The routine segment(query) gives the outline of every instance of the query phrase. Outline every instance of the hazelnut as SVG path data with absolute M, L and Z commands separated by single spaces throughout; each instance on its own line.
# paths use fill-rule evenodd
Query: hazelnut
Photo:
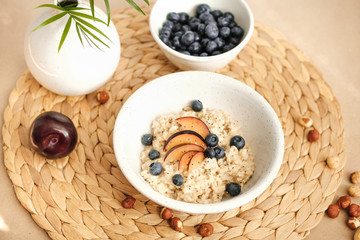
M 312 126 L 313 122 L 313 120 L 309 117 L 304 116 L 300 118 L 298 122 L 299 122 L 299 124 L 303 126 L 308 128 Z
M 359 197 L 360 195 L 360 187 L 356 185 L 353 185 L 349 187 L 348 192 L 350 196 L 355 197 Z
M 340 162 L 340 160 L 338 156 L 331 156 L 333 157 L 329 157 L 326 161 L 327 164 L 329 168 L 334 169 L 335 169 L 339 166 Z
M 163 208 L 160 213 L 161 218 L 165 220 L 168 220 L 173 217 L 173 211 L 171 209 L 167 208 Z
M 348 208 L 351 203 L 351 198 L 348 196 L 343 196 L 339 198 L 337 202 L 337 203 L 339 206 L 339 207 L 344 209 Z
M 133 207 L 135 203 L 136 199 L 131 196 L 127 196 L 122 202 L 122 206 L 127 209 L 129 209 Z
M 329 206 L 327 210 L 327 213 L 330 218 L 334 218 L 338 217 L 340 211 L 340 207 L 338 205 L 334 204 L 333 204 Z
M 178 231 L 182 231 L 183 227 L 183 223 L 182 222 L 178 217 L 173 217 L 175 218 L 172 218 L 170 222 L 170 226 L 175 230 Z
M 360 206 L 356 204 L 351 204 L 348 209 L 348 214 L 352 217 L 359 217 L 360 215 Z
M 307 139 L 308 137 L 308 141 L 313 142 L 317 141 L 319 138 L 319 134 L 318 130 L 314 129 L 313 129 L 309 131 L 308 134 Z
M 214 231 L 214 230 L 213 226 L 209 223 L 203 223 L 205 224 L 201 224 L 199 230 L 199 234 L 204 237 L 207 237 L 212 235 Z
M 99 91 L 96 96 L 97 99 L 99 103 L 103 104 L 105 103 L 109 100 L 109 96 L 108 92 L 104 91 Z
M 360 182 L 360 172 L 358 171 L 353 172 L 350 176 L 351 182 L 354 184 L 359 184 Z
M 347 226 L 351 229 L 353 230 L 357 229 L 360 225 L 360 220 L 354 217 L 350 217 L 347 221 Z

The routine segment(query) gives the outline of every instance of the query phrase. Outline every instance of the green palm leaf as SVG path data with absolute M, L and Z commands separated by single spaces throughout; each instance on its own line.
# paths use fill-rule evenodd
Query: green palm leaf
M 107 23 L 108 27 L 110 23 L 110 8 L 109 1 L 108 0 L 104 0 L 106 6 L 107 12 L 108 21 Z
M 44 21 L 44 22 L 39 25 L 34 29 L 31 31 L 33 32 L 39 29 L 40 28 L 45 26 L 61 18 L 67 14 L 66 12 L 61 12 L 63 13 L 60 13 Z
M 78 23 L 76 23 L 75 27 L 76 25 L 76 30 L 80 41 L 83 46 L 84 46 L 81 35 Z
M 72 16 L 76 21 L 88 27 L 97 32 L 106 38 L 111 41 L 105 34 L 96 27 L 88 22 L 78 17 L 74 16 Z
M 84 26 L 80 25 L 80 28 L 89 35 L 93 38 L 96 39 L 96 40 L 104 45 L 109 48 L 109 46 L 94 34 L 90 31 Z M 92 41 L 91 38 L 90 40 Z M 96 45 L 95 43 L 94 45 Z
M 95 11 L 94 0 L 90 0 L 89 2 L 90 4 L 92 16 L 95 17 Z
M 69 10 L 69 14 L 72 15 L 73 15 L 84 18 L 97 21 L 102 23 L 106 25 L 106 23 L 100 19 L 92 16 L 88 14 L 78 12 L 70 11 Z
M 66 24 L 62 35 L 61 38 L 58 49 L 58 53 L 59 52 L 66 38 L 70 28 L 71 27 L 72 17 L 70 16 Z
M 58 6 L 54 4 L 43 4 L 38 6 L 34 9 L 36 9 L 46 7 L 53 8 L 61 11 L 65 11 L 64 10 L 63 8 Z
M 145 14 L 139 6 L 132 0 L 127 0 L 125 1 L 129 3 L 127 4 L 129 4 L 138 11 L 144 15 L 145 15 Z

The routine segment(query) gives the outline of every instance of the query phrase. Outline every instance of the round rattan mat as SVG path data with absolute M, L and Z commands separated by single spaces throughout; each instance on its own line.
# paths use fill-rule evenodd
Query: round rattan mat
M 174 214 L 182 219 L 185 226 L 183 232 L 176 232 L 169 227 L 168 222 L 158 217 L 161 207 L 141 195 L 126 180 L 117 165 L 112 146 L 112 132 L 116 116 L 124 102 L 134 91 L 145 83 L 160 76 L 178 71 L 163 55 L 150 35 L 147 16 L 142 16 L 132 9 L 120 9 L 111 14 L 120 35 L 122 47 L 122 56 L 117 70 L 112 79 L 103 88 L 111 94 L 110 100 L 104 105 L 98 104 L 95 93 L 79 97 L 66 97 L 57 95 L 40 86 L 28 71 L 19 79 L 9 98 L 9 103 L 4 113 L 3 137 L 5 165 L 19 201 L 30 213 L 36 223 L 45 230 L 52 239 L 156 239 L 160 238 L 177 239 L 197 239 L 202 237 L 197 233 L 196 225 L 206 222 L 212 223 L 216 232 L 208 239 L 304 239 L 321 220 L 327 207 L 331 202 L 341 181 L 345 162 L 343 122 L 339 105 L 330 88 L 324 81 L 321 74 L 307 57 L 277 31 L 257 23 L 251 41 L 230 64 L 217 72 L 242 81 L 260 93 L 273 107 L 282 123 L 285 137 L 285 151 L 283 164 L 276 178 L 268 189 L 257 198 L 242 207 L 223 213 L 207 215 L 191 215 L 179 212 Z M 28 148 L 28 130 L 31 123 L 39 113 L 51 110 L 62 112 L 72 119 L 78 130 L 79 140 L 77 147 L 69 156 L 56 161 L 43 158 Z M 318 142 L 311 143 L 306 140 L 307 129 L 298 124 L 298 119 L 302 114 L 313 118 L 313 126 L 321 133 Z M 335 171 L 326 166 L 326 158 L 337 154 L 342 162 Z M 124 209 L 120 204 L 127 194 L 137 199 L 134 209 Z

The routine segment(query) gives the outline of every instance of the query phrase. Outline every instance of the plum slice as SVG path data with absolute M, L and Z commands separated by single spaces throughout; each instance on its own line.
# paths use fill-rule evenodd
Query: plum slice
M 191 159 L 188 165 L 188 171 L 191 171 L 199 167 L 203 161 L 204 161 L 205 157 L 203 152 L 199 152 L 195 154 Z
M 193 144 L 184 144 L 173 147 L 169 150 L 165 156 L 164 161 L 174 162 L 175 161 L 180 160 L 180 159 L 184 153 L 191 151 L 204 151 L 204 149 L 200 146 Z
M 48 111 L 41 114 L 35 119 L 30 128 L 30 140 L 31 146 L 35 151 L 49 159 L 54 159 L 61 158 L 67 155 L 73 151 L 77 142 L 77 132 L 75 127 L 72 121 L 68 117 L 61 113 L 52 111 Z
M 205 139 L 206 136 L 210 134 L 210 132 L 206 124 L 200 119 L 199 118 L 190 116 L 185 116 L 187 117 L 181 117 L 176 119 L 176 122 L 180 124 L 184 129 L 185 130 L 192 130 L 196 132 L 200 135 Z
M 172 148 L 179 145 L 186 144 L 194 144 L 200 146 L 205 149 L 207 147 L 204 140 L 202 136 L 195 132 L 191 130 L 184 130 L 175 133 L 168 138 L 164 145 L 164 149 L 162 149 L 166 152 Z
M 189 163 L 194 155 L 198 153 L 198 151 L 191 151 L 184 153 L 180 160 L 178 166 L 178 170 L 180 171 L 187 170 L 188 168 Z

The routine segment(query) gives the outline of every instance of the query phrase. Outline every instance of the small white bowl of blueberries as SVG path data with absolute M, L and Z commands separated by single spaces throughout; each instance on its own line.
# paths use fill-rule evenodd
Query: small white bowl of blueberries
M 183 0 L 179 1 L 171 0 L 157 0 L 151 11 L 149 23 L 152 36 L 157 43 L 164 54 L 174 65 L 183 70 L 192 70 L 215 71 L 225 66 L 237 56 L 250 39 L 254 28 L 253 14 L 245 1 L 241 0 Z

